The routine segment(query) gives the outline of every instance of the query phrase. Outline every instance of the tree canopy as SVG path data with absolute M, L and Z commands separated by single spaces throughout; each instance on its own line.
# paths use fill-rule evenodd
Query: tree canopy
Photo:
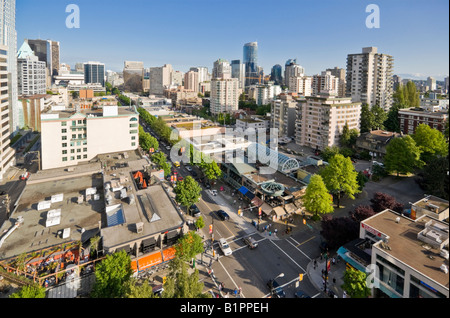
M 366 285 L 367 274 L 358 270 L 351 268 L 347 268 L 344 274 L 344 282 L 341 288 L 346 291 L 348 295 L 352 298 L 365 298 L 370 297 L 371 293 L 370 289 Z
M 355 199 L 354 195 L 360 192 L 357 177 L 358 174 L 355 170 L 350 158 L 347 158 L 340 154 L 337 154 L 331 158 L 328 165 L 320 171 L 320 173 L 327 188 L 327 189 L 337 197 L 337 206 L 339 209 L 340 203 L 341 193 L 345 194 L 352 199 Z
M 426 124 L 419 124 L 416 128 L 415 132 L 412 136 L 417 146 L 421 152 L 421 159 L 426 162 L 430 161 L 433 156 L 446 156 L 448 153 L 448 144 L 446 141 L 445 137 L 439 130 L 432 128 Z
M 334 211 L 332 199 L 332 196 L 329 194 L 321 176 L 317 174 L 315 174 L 311 177 L 310 181 L 302 198 L 303 205 L 305 209 L 314 213 L 317 217 L 319 213 L 322 214 L 330 213 Z
M 401 174 L 405 174 L 412 173 L 416 167 L 420 167 L 421 165 L 420 156 L 421 152 L 419 148 L 412 137 L 408 135 L 401 137 L 392 139 L 386 147 L 386 154 L 384 160 L 385 170 L 389 173 L 396 172 L 398 177 L 400 173 Z
M 182 181 L 178 182 L 174 190 L 175 194 L 176 194 L 175 199 L 178 203 L 187 208 L 196 203 L 197 203 L 201 195 L 202 188 L 200 186 L 197 181 L 190 176 L 188 176 Z

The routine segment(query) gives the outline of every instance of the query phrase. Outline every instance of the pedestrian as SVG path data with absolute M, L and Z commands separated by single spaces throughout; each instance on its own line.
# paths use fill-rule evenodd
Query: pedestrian
M 234 291 L 234 296 L 236 297 L 238 292 L 237 288 L 235 288 Z
M 334 257 L 332 259 L 332 264 L 335 265 L 336 263 L 336 261 Z
M 242 289 L 243 288 L 239 287 L 239 295 L 241 295 L 242 291 Z

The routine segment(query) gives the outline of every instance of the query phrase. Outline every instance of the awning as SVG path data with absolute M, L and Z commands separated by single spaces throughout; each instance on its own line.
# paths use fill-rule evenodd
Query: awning
M 251 201 L 251 202 L 254 206 L 258 207 L 262 206 L 264 202 L 259 197 L 255 196 Z
M 285 205 L 285 209 L 287 213 L 295 213 L 297 209 L 297 207 L 292 203 L 287 204 Z
M 136 260 L 133 260 L 131 263 L 131 267 L 133 271 L 133 272 L 137 272 L 138 270 L 138 264 Z
M 249 191 L 245 186 L 241 186 L 238 191 L 244 195 Z
M 174 247 L 172 247 L 165 249 L 163 252 L 163 260 L 164 262 L 172 259 L 175 257 L 175 253 L 176 251 Z
M 151 267 L 159 264 L 162 263 L 162 256 L 160 251 L 157 252 L 141 258 L 141 259 L 138 260 L 138 265 L 139 271 L 142 271 Z
M 261 207 L 262 208 L 262 212 L 266 214 L 266 215 L 270 215 L 270 212 L 271 214 L 273 208 L 271 206 L 264 202 Z
M 280 207 L 277 207 L 273 208 L 273 210 L 278 217 L 286 215 L 286 212 L 284 208 L 279 206 Z

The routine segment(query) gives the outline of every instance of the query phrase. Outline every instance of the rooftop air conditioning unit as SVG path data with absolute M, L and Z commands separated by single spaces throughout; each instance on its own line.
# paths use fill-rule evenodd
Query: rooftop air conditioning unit
M 443 263 L 440 267 L 440 268 L 446 275 L 448 273 L 448 269 L 446 265 L 444 264 Z
M 395 221 L 397 222 L 395 223 L 399 223 L 400 221 L 400 217 L 397 217 Z
M 447 250 L 443 249 L 440 251 L 440 255 L 446 259 L 448 260 L 449 258 L 449 252 Z

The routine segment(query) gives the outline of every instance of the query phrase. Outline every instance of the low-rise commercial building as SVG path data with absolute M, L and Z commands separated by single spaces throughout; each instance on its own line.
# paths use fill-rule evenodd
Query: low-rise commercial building
M 47 169 L 75 165 L 81 162 L 89 161 L 99 154 L 121 151 L 126 151 L 138 149 L 139 144 L 138 129 L 139 123 L 139 115 L 134 107 L 105 106 L 95 108 L 55 110 L 50 110 L 41 114 L 41 151 L 42 169 Z
M 443 132 L 445 128 L 445 123 L 448 119 L 448 111 L 428 111 L 423 108 L 410 108 L 406 109 L 400 109 L 398 112 L 398 116 L 400 125 L 400 129 L 402 133 L 407 134 L 413 134 L 417 126 L 421 124 L 426 124 L 433 128 Z
M 390 210 L 385 210 L 360 222 L 360 232 L 359 239 L 346 244 L 338 250 L 338 255 L 346 262 L 348 266 L 364 272 L 370 273 L 375 279 L 368 287 L 372 289 L 372 297 L 411 298 L 449 298 L 449 278 L 448 269 L 449 263 L 448 258 L 449 228 L 448 224 L 426 215 L 413 220 Z

